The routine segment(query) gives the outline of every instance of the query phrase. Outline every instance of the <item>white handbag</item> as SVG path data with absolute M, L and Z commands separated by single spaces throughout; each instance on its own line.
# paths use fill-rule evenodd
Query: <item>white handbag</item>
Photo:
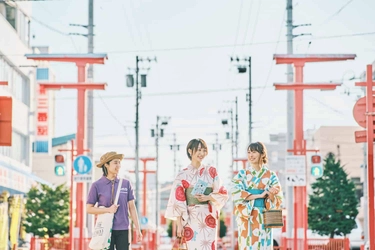
M 93 234 L 89 244 L 89 248 L 95 250 L 105 250 L 110 248 L 112 230 L 114 215 L 113 213 L 105 213 L 103 214 L 99 214 L 97 218 L 93 232 Z M 123 179 L 121 178 L 119 182 L 118 188 L 116 192 L 116 196 L 114 202 L 114 204 L 118 205 L 118 201 Z M 98 207 L 101 208 L 105 208 L 102 206 Z

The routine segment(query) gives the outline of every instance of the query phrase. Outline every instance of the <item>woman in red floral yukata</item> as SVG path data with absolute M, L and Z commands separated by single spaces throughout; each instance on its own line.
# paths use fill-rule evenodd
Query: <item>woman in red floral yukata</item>
M 216 249 L 217 232 L 217 227 L 221 208 L 223 207 L 228 199 L 227 191 L 222 184 L 215 167 L 211 166 L 206 166 L 202 164 L 203 159 L 208 155 L 207 145 L 203 139 L 193 139 L 188 143 L 186 151 L 188 157 L 191 161 L 190 165 L 179 173 L 176 177 L 174 181 L 169 200 L 165 214 L 165 218 L 173 220 L 177 220 L 177 237 L 184 236 L 189 250 L 212 250 Z

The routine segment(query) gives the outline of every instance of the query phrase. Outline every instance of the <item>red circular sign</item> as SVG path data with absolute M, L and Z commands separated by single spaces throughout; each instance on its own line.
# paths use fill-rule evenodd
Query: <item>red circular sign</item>
M 358 125 L 364 128 L 366 128 L 366 114 L 365 116 L 366 110 L 366 96 L 361 98 L 355 103 L 353 110 L 353 116 Z

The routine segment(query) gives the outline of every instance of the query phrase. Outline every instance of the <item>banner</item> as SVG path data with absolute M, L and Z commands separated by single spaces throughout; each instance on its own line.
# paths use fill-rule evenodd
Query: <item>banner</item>
M 6 202 L 4 203 L 0 203 L 0 250 L 8 250 L 8 237 L 9 233 L 8 226 L 8 203 Z
M 13 198 L 11 205 L 10 211 L 11 215 L 10 234 L 10 240 L 12 248 L 15 244 L 18 246 L 18 242 L 20 225 L 21 220 L 22 204 L 22 196 L 20 195 L 14 195 Z

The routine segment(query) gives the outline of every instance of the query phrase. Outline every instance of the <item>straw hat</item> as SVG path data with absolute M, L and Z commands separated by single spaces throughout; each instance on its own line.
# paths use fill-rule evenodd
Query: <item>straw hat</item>
M 125 157 L 124 156 L 123 154 L 117 154 L 117 152 L 116 152 L 110 151 L 112 152 L 108 152 L 101 156 L 99 163 L 98 163 L 95 165 L 99 168 L 102 168 L 104 164 L 112 160 L 117 159 L 121 160 Z

